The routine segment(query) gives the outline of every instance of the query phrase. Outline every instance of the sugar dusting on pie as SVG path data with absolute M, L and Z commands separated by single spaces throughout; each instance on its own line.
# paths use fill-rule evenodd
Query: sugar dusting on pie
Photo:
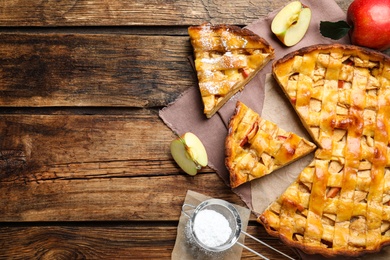
M 197 26 L 191 26 L 188 30 L 195 57 L 195 67 L 197 74 L 199 87 L 204 107 L 204 113 L 208 119 L 213 116 L 234 94 L 243 89 L 248 82 L 274 57 L 274 50 L 265 40 L 247 29 L 231 25 L 213 25 L 207 23 Z
M 230 173 L 230 182 L 232 189 L 242 184 L 261 177 L 270 173 L 308 154 L 316 148 L 314 144 L 294 133 L 286 131 L 280 128 L 274 123 L 260 117 L 260 115 L 248 107 L 243 102 L 238 101 L 234 115 L 230 118 L 228 134 L 225 144 L 226 150 L 226 165 Z
M 325 256 L 345 255 L 350 256 L 357 256 L 367 252 L 378 252 L 383 246 L 390 243 L 390 62 L 390 58 L 380 53 L 350 45 L 335 44 L 310 46 L 289 54 L 273 64 L 273 74 L 307 129 L 320 148 L 316 151 L 314 161 L 305 168 L 291 186 L 259 216 L 258 221 L 264 225 L 268 233 L 279 238 L 287 244 L 301 249 L 310 254 L 319 253 Z

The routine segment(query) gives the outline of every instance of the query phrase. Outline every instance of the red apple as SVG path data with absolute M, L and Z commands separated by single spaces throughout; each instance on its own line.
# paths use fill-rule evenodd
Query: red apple
M 349 32 L 352 45 L 353 44 L 380 50 L 384 50 L 390 48 L 390 0 L 354 0 L 350 5 L 347 12 L 347 23 L 352 26 Z
M 347 11 L 346 21 L 328 22 L 321 21 L 320 26 L 320 31 L 323 36 L 337 40 L 343 37 L 348 33 L 352 44 L 370 48 L 382 51 L 390 48 L 390 0 L 354 0 L 350 5 Z

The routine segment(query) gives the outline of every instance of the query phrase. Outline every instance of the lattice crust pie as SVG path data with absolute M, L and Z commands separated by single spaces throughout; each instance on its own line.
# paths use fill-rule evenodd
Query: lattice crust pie
M 269 234 L 281 238 L 286 244 L 299 248 L 308 253 L 319 253 L 327 256 L 342 255 L 355 256 L 368 252 L 378 251 L 383 246 L 390 243 L 390 151 L 389 147 L 390 133 L 390 61 L 389 57 L 376 52 L 352 46 L 336 45 L 321 45 L 308 47 L 292 53 L 279 60 L 273 64 L 273 74 L 314 139 L 321 148 L 316 151 L 314 161 L 302 171 L 297 179 L 281 196 L 276 202 L 272 203 L 258 219 L 265 227 Z
M 238 100 L 234 115 L 230 118 L 228 134 L 225 142 L 226 152 L 226 165 L 230 173 L 230 182 L 232 189 L 246 182 L 259 178 L 272 172 L 277 169 L 282 167 L 309 153 L 314 150 L 316 146 L 312 143 L 297 135 L 291 132 L 288 132 L 280 128 L 276 124 L 262 118 L 255 112 Z
M 247 29 L 243 29 L 239 27 L 230 25 L 212 25 L 208 23 L 197 26 L 189 27 L 188 31 L 194 51 L 195 61 L 195 67 L 197 74 L 199 87 L 203 102 L 205 115 L 209 118 L 213 116 L 234 94 L 243 89 L 246 84 L 254 77 L 256 73 L 266 65 L 274 56 L 274 50 L 265 40 Z

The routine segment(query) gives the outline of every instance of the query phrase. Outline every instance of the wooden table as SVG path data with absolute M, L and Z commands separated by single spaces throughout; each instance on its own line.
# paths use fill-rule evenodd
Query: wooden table
M 245 25 L 284 5 L 286 1 L 279 0 L 185 1 L 55 0 L 41 1 L 19 0 L 3 0 L 0 7 L 0 241 L 0 259 L 169 259 L 174 246 L 181 207 L 188 189 L 244 206 L 243 202 L 222 181 L 212 169 L 206 168 L 194 178 L 181 172 L 170 156 L 169 143 L 175 136 L 159 117 L 157 113 L 197 81 L 186 57 L 192 52 L 187 33 L 188 26 L 205 22 Z M 297 256 L 277 239 L 269 236 L 252 216 L 248 229 L 250 233 L 291 256 Z M 280 259 L 279 255 L 247 238 L 247 245 L 273 259 Z M 338 0 L 339 4 L 345 12 L 351 0 Z M 243 260 L 257 257 L 244 249 Z

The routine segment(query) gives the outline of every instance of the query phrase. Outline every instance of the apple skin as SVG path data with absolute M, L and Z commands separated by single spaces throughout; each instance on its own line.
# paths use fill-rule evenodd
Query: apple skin
M 382 51 L 390 48 L 390 0 L 354 0 L 350 5 L 347 11 L 347 23 L 352 26 L 351 30 L 349 32 L 350 39 L 352 44 L 370 48 Z
M 275 16 L 271 24 L 271 30 L 276 36 L 285 46 L 290 47 L 298 43 L 303 38 L 307 31 L 309 27 L 311 19 L 311 10 L 308 6 L 304 6 L 300 1 L 293 1 L 288 4 L 281 9 Z
M 170 145 L 171 153 L 172 156 L 175 161 L 182 170 L 188 174 L 193 176 L 197 174 L 198 170 L 198 168 L 196 164 L 193 160 L 188 153 L 184 144 L 182 140 L 180 139 L 176 139 L 172 141 Z
M 173 140 L 170 145 L 170 149 L 172 157 L 181 169 L 188 174 L 193 176 L 197 174 L 198 170 L 199 170 L 203 167 L 207 166 L 208 162 L 207 152 L 204 146 L 198 137 L 192 133 L 188 132 L 183 135 Z

